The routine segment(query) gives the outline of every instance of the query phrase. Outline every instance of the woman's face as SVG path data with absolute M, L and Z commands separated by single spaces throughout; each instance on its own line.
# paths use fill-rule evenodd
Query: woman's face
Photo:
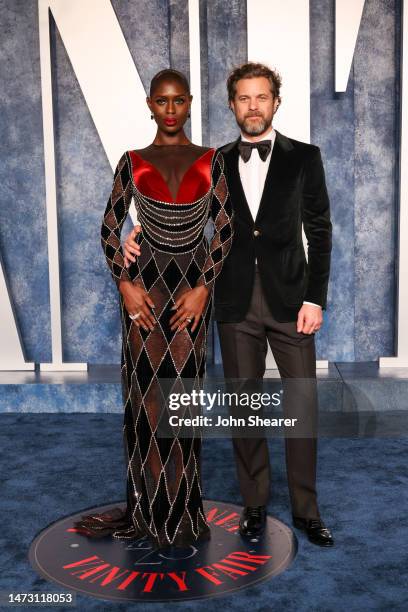
M 159 82 L 152 94 L 152 96 L 147 98 L 148 105 L 160 130 L 169 134 L 174 134 L 182 129 L 188 117 L 192 98 L 185 89 L 183 85 L 176 80 L 167 79 Z

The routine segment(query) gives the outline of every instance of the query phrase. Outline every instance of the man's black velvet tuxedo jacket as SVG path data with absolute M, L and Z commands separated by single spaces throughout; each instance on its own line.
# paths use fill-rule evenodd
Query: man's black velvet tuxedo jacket
M 329 202 L 319 147 L 291 139 L 276 131 L 276 137 L 257 217 L 254 221 L 247 203 L 240 178 L 238 164 L 239 159 L 238 140 L 220 148 L 225 160 L 225 173 L 234 212 L 234 235 L 231 249 L 216 280 L 214 298 L 216 321 L 237 322 L 243 320 L 249 307 L 253 288 L 256 258 L 265 297 L 274 318 L 282 322 L 295 321 L 304 300 L 326 307 L 331 248 L 331 226 Z M 308 244 L 308 263 L 306 260 L 302 238 L 302 221 Z

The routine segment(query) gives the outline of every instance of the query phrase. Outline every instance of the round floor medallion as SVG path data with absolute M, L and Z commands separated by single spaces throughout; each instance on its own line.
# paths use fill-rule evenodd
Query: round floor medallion
M 242 508 L 230 503 L 205 500 L 204 506 L 208 522 L 211 527 L 211 540 L 186 548 L 155 549 L 146 538 L 129 541 L 108 537 L 97 540 L 88 538 L 77 533 L 72 524 L 84 514 L 106 511 L 113 506 L 125 505 L 121 502 L 84 510 L 54 523 L 38 534 L 32 543 L 29 552 L 29 559 L 35 570 L 46 579 L 63 586 L 67 591 L 76 591 L 101 599 L 120 601 L 170 601 L 212 597 L 239 590 L 268 579 L 284 571 L 294 559 L 297 549 L 297 540 L 290 528 L 275 518 L 268 516 L 265 534 L 259 542 L 242 538 L 238 532 L 238 523 Z

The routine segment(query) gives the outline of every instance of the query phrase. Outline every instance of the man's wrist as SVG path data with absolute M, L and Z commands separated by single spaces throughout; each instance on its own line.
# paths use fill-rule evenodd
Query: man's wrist
M 203 284 L 202 285 L 198 285 L 194 288 L 201 290 L 207 294 L 207 296 L 210 291 L 210 288 L 207 286 Z
M 315 306 L 321 309 L 322 307 L 321 305 L 311 302 L 307 301 L 303 301 L 303 304 L 306 304 L 310 305 Z

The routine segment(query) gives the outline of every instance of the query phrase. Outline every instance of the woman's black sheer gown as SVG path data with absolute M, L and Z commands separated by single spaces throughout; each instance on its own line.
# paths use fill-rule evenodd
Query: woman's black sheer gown
M 120 280 L 129 280 L 145 288 L 153 300 L 156 323 L 153 331 L 145 331 L 130 319 L 121 294 L 122 352 L 121 366 L 124 413 L 124 440 L 127 469 L 127 506 L 125 512 L 117 506 L 104 513 L 84 516 L 76 525 L 78 532 L 91 537 L 111 536 L 119 538 L 137 539 L 146 536 L 159 548 L 169 545 L 186 546 L 210 537 L 210 531 L 203 511 L 200 466 L 201 434 L 193 433 L 189 438 L 175 435 L 171 438 L 161 437 L 158 432 L 164 380 L 179 382 L 182 390 L 185 379 L 199 386 L 205 373 L 206 343 L 210 319 L 213 284 L 231 247 L 232 235 L 232 210 L 223 169 L 224 161 L 220 152 L 191 145 L 151 146 L 141 150 L 124 152 L 115 171 L 112 191 L 105 212 L 101 229 L 102 246 L 113 277 L 118 286 Z M 169 320 L 175 311 L 170 309 L 182 292 L 199 285 L 206 285 L 211 289 L 205 310 L 194 333 L 189 327 L 180 332 L 171 332 Z M 141 229 L 138 240 L 142 250 L 140 257 L 126 270 L 119 238 L 133 196 Z M 209 217 L 213 220 L 215 231 L 209 245 L 203 231 Z

